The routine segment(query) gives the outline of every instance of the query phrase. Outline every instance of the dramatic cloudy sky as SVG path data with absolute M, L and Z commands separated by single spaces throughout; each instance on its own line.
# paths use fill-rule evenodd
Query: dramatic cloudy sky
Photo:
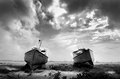
M 120 0 L 0 0 L 0 60 L 24 60 L 24 53 L 29 50 L 33 47 L 38 45 L 38 39 L 42 39 L 42 49 L 46 49 L 49 60 L 62 61 L 71 61 L 72 59 L 72 52 L 78 49 L 79 48 L 89 48 L 93 50 L 95 61 L 106 62 L 116 62 L 120 61 Z

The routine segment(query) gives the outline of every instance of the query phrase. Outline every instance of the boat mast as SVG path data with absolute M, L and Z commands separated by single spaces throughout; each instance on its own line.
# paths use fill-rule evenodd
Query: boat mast
M 39 49 L 40 49 L 42 42 L 43 41 L 39 40 Z

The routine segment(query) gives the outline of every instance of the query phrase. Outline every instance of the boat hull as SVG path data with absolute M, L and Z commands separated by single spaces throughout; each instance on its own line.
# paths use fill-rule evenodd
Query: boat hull
M 38 50 L 37 49 L 33 49 L 25 53 L 25 58 L 24 59 L 26 63 L 27 61 L 27 64 L 34 65 L 41 65 L 47 63 L 48 59 L 49 58 Z
M 73 58 L 74 64 L 76 66 L 83 66 L 87 65 L 93 67 L 94 66 L 93 61 L 94 61 L 92 52 L 88 51 L 86 51 L 82 53 L 77 55 Z

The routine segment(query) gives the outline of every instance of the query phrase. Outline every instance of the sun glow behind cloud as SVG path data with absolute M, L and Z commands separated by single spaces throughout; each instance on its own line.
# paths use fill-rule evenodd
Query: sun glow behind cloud
M 106 29 L 102 32 L 96 31 L 93 36 L 92 41 L 96 42 L 94 41 L 99 42 L 102 40 L 110 40 L 119 41 L 120 39 L 120 31 L 116 29 L 117 30 L 110 30 Z
M 60 6 L 63 4 L 60 4 L 60 0 L 53 0 L 53 4 L 48 8 L 48 12 L 52 13 L 54 16 L 54 17 L 53 21 L 50 21 L 50 22 L 53 26 L 57 26 L 54 28 L 59 29 L 61 28 L 60 24 L 58 20 L 62 15 L 67 13 L 67 11 L 62 7 Z
M 102 41 L 102 37 L 104 40 L 104 37 L 110 36 L 111 37 L 112 35 L 112 38 L 108 38 L 111 39 L 116 38 L 116 36 L 119 37 L 119 32 L 118 30 L 113 31 L 109 29 L 107 29 L 108 25 L 109 27 L 108 18 L 107 16 L 96 17 L 96 13 L 94 9 L 93 11 L 89 12 L 81 12 L 80 14 L 76 14 L 68 15 L 64 16 L 64 15 L 57 20 L 58 22 L 59 20 L 59 25 L 61 25 L 61 29 L 66 31 L 63 31 L 64 33 L 63 32 L 61 36 L 61 34 L 56 36 L 55 38 L 58 38 L 55 40 L 59 41 L 58 40 L 62 42 L 64 43 L 62 44 L 68 44 L 69 41 L 70 45 L 68 47 L 73 45 L 71 44 L 75 45 L 74 42 L 76 39 L 78 43 L 81 40 L 85 40 L 87 38 L 80 39 L 83 33 L 82 33 L 83 31 L 85 36 L 86 34 L 89 39 L 88 42 L 95 42 L 95 40 L 99 40 L 100 41 L 99 37 L 100 37 Z M 72 30 L 71 31 L 67 31 L 64 29 L 68 29 L 68 28 Z M 83 41 L 83 43 L 87 43 L 84 41 Z M 69 38 L 67 37 L 72 36 Z M 71 43 L 70 41 L 71 39 Z M 62 39 L 63 38 L 65 39 Z

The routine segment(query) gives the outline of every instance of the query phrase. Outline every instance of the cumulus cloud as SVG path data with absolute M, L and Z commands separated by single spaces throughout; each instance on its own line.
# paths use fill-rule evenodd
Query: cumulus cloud
M 115 23 L 119 23 L 120 19 L 119 20 L 120 12 L 120 4 L 119 6 L 120 2 L 119 0 L 61 0 L 61 3 L 66 3 L 67 7 L 65 8 L 68 12 L 69 13 L 73 13 L 71 14 L 78 13 L 85 11 L 87 8 L 87 10 L 91 10 L 98 9 L 99 10 L 99 14 L 103 15 L 101 16 L 107 16 L 109 18 L 109 22 L 111 20 L 115 22 Z M 113 26 L 114 27 L 117 25 Z
M 60 17 L 64 14 L 68 13 L 67 12 L 62 6 L 61 8 L 60 0 L 53 0 L 53 2 L 51 6 L 49 7 L 47 11 L 53 15 L 53 19 L 48 22 L 53 26 L 53 28 L 57 29 L 61 29 L 61 26 L 58 20 L 59 18 Z
M 112 39 L 117 40 L 119 37 L 119 33 L 117 33 L 116 35 L 116 29 L 120 28 L 119 27 L 119 18 L 116 16 L 119 16 L 119 0 L 110 0 L 112 1 L 106 0 L 57 0 L 55 1 L 53 0 L 53 4 L 50 7 L 51 11 L 49 10 L 47 10 L 51 13 L 53 13 L 53 20 L 51 21 L 49 21 L 53 27 L 54 28 L 58 30 L 62 30 L 62 32 L 71 32 L 75 31 L 79 33 L 83 31 L 85 31 L 85 33 L 89 32 L 90 33 L 92 38 L 91 41 L 96 40 L 100 40 L 101 37 L 101 41 L 109 36 L 110 38 L 107 39 L 112 40 Z M 62 10 L 66 12 L 64 12 L 59 15 L 58 16 L 57 12 L 60 8 Z M 100 36 L 99 33 L 101 33 L 102 33 L 102 36 Z M 59 9 L 58 9 L 54 7 L 58 7 Z M 118 32 L 120 31 L 120 30 L 117 30 Z M 112 37 L 111 39 L 111 35 L 112 33 Z M 56 5 L 54 4 L 57 3 Z M 112 7 L 112 11 L 111 9 Z M 114 8 L 114 12 L 113 10 Z M 96 32 L 100 32 L 98 33 Z M 97 39 L 94 39 L 95 38 Z
M 109 42 L 110 40 L 112 41 L 116 41 L 120 40 L 119 37 L 120 39 L 120 33 L 119 33 L 120 31 L 118 30 L 116 30 L 108 29 L 109 25 L 108 18 L 107 16 L 102 16 L 101 13 L 99 17 L 98 14 L 99 16 L 98 12 L 97 14 L 98 10 L 91 10 L 93 11 L 89 11 L 85 12 L 87 11 L 77 14 L 79 13 L 75 13 L 73 14 L 60 17 L 58 20 L 62 27 L 62 32 L 59 34 L 55 36 L 57 37 L 53 38 L 53 39 L 59 43 L 59 45 L 63 46 L 64 48 L 64 46 L 70 49 L 75 49 L 77 47 L 90 47 L 88 48 L 92 47 L 92 44 L 104 42 L 104 41 Z
M 104 42 L 103 43 L 107 42 L 114 41 L 116 42 L 120 40 L 120 31 L 116 29 L 116 30 L 105 29 L 101 31 L 98 31 L 94 32 L 93 37 L 91 41 L 94 41 L 94 43 L 99 43 L 102 42 L 100 43 Z
M 119 21 L 120 11 L 120 4 L 119 6 L 120 2 L 119 0 L 61 0 L 62 3 L 66 3 L 67 5 L 67 9 L 69 13 L 72 13 L 81 12 L 86 9 L 91 9 L 89 10 L 94 9 L 96 8 L 100 10 L 103 15 L 108 16 L 110 16 L 108 17 L 112 20 Z

